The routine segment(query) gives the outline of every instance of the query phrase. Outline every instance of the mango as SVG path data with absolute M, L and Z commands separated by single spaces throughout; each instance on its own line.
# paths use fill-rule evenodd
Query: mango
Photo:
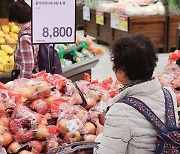
M 20 32 L 19 31 L 19 27 L 15 25 L 14 24 L 11 28 L 11 32 L 16 33 Z
M 5 44 L 5 39 L 4 38 L 0 38 L 0 44 Z

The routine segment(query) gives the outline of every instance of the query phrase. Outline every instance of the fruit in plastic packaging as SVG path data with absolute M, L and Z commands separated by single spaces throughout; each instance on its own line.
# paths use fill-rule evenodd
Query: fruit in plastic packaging
M 23 147 L 17 142 L 15 141 L 13 142 L 8 146 L 7 151 L 9 153 L 17 153 L 19 150 L 20 149 Z
M 79 141 L 81 140 L 81 136 L 79 132 L 77 131 L 71 131 L 67 132 L 64 139 L 66 143 L 80 142 Z
M 40 141 L 34 140 L 32 142 L 31 140 L 28 144 L 29 147 L 32 148 L 31 152 L 39 154 L 42 150 L 43 149 L 43 145 Z
M 96 128 L 93 123 L 89 122 L 88 122 L 84 124 L 84 127 L 83 132 L 86 134 L 90 134 L 94 135 L 96 132 Z
M 49 132 L 47 128 L 47 126 L 43 125 L 39 124 L 41 125 L 38 125 L 36 130 L 35 137 L 38 139 L 44 139 L 48 138 L 49 134 Z
M 86 141 L 95 141 L 96 137 L 96 135 L 87 134 L 83 136 L 83 140 Z
M 67 126 L 67 124 L 68 120 L 66 119 L 62 119 L 57 122 L 58 129 L 59 127 L 59 132 L 63 135 L 65 135 L 69 130 Z
M 3 146 L 6 147 L 13 141 L 13 137 L 11 133 L 8 131 L 7 131 L 2 134 L 3 140 Z
M 48 109 L 46 101 L 42 99 L 39 99 L 35 100 L 31 103 L 30 108 L 38 112 L 39 113 L 44 115 L 45 114 L 46 114 Z

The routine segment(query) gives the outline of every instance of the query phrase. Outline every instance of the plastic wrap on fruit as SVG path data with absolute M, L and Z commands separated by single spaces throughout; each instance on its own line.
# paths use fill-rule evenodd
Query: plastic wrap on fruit
M 11 85 L 11 89 L 16 92 L 20 94 L 25 98 L 28 100 L 34 100 L 40 98 L 44 98 L 49 96 L 51 91 L 51 87 L 48 83 L 44 81 L 40 81 L 39 79 L 18 79 L 14 81 Z
M 33 75 L 33 76 L 37 78 L 47 82 L 49 83 L 58 90 L 60 91 L 66 84 L 67 83 L 67 79 L 64 77 L 58 74 L 55 74 L 53 75 L 49 73 L 44 72 L 46 71 L 42 71 L 40 72 Z
M 6 127 L 2 125 L 0 125 L 0 147 L 6 147 L 14 140 L 13 136 L 9 130 L 8 127 Z
M 89 116 L 88 112 L 83 108 L 80 106 L 74 105 L 76 106 L 67 106 L 62 104 L 61 108 L 60 106 L 61 113 L 60 111 L 59 117 L 57 123 L 57 125 L 59 129 L 60 135 L 61 133 L 64 137 L 69 132 L 75 131 L 76 132 L 81 132 L 83 130 L 84 124 L 88 120 Z
M 6 150 L 4 149 L 6 148 L 0 147 L 0 154 L 7 154 Z

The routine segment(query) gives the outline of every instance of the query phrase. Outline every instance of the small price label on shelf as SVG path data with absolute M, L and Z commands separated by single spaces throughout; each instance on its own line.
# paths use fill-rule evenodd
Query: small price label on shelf
M 35 43 L 74 43 L 75 41 L 75 14 L 76 0 L 34 0 L 31 2 L 32 8 L 32 42 Z
M 118 29 L 119 30 L 126 31 L 127 33 L 128 29 L 128 16 L 122 15 L 115 13 L 111 13 L 111 28 Z
M 119 18 L 119 28 L 120 30 L 128 32 L 128 16 L 122 15 L 120 15 Z
M 96 10 L 96 22 L 97 24 L 104 25 L 104 12 Z
M 83 20 L 90 21 L 90 8 L 88 6 L 84 6 L 83 9 Z

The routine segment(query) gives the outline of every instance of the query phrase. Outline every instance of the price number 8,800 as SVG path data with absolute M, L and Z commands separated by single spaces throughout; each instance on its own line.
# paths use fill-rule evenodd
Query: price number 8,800
M 48 27 L 44 27 L 43 30 L 43 35 L 42 33 L 43 37 L 48 37 L 52 38 L 52 36 L 55 37 L 60 37 L 58 36 L 62 37 L 66 37 L 64 36 L 71 37 L 72 35 L 72 28 L 70 27 L 64 28 L 66 27 L 59 27 L 61 28 L 55 27 L 53 28 L 53 32 L 51 35 L 49 32 L 49 28 Z

